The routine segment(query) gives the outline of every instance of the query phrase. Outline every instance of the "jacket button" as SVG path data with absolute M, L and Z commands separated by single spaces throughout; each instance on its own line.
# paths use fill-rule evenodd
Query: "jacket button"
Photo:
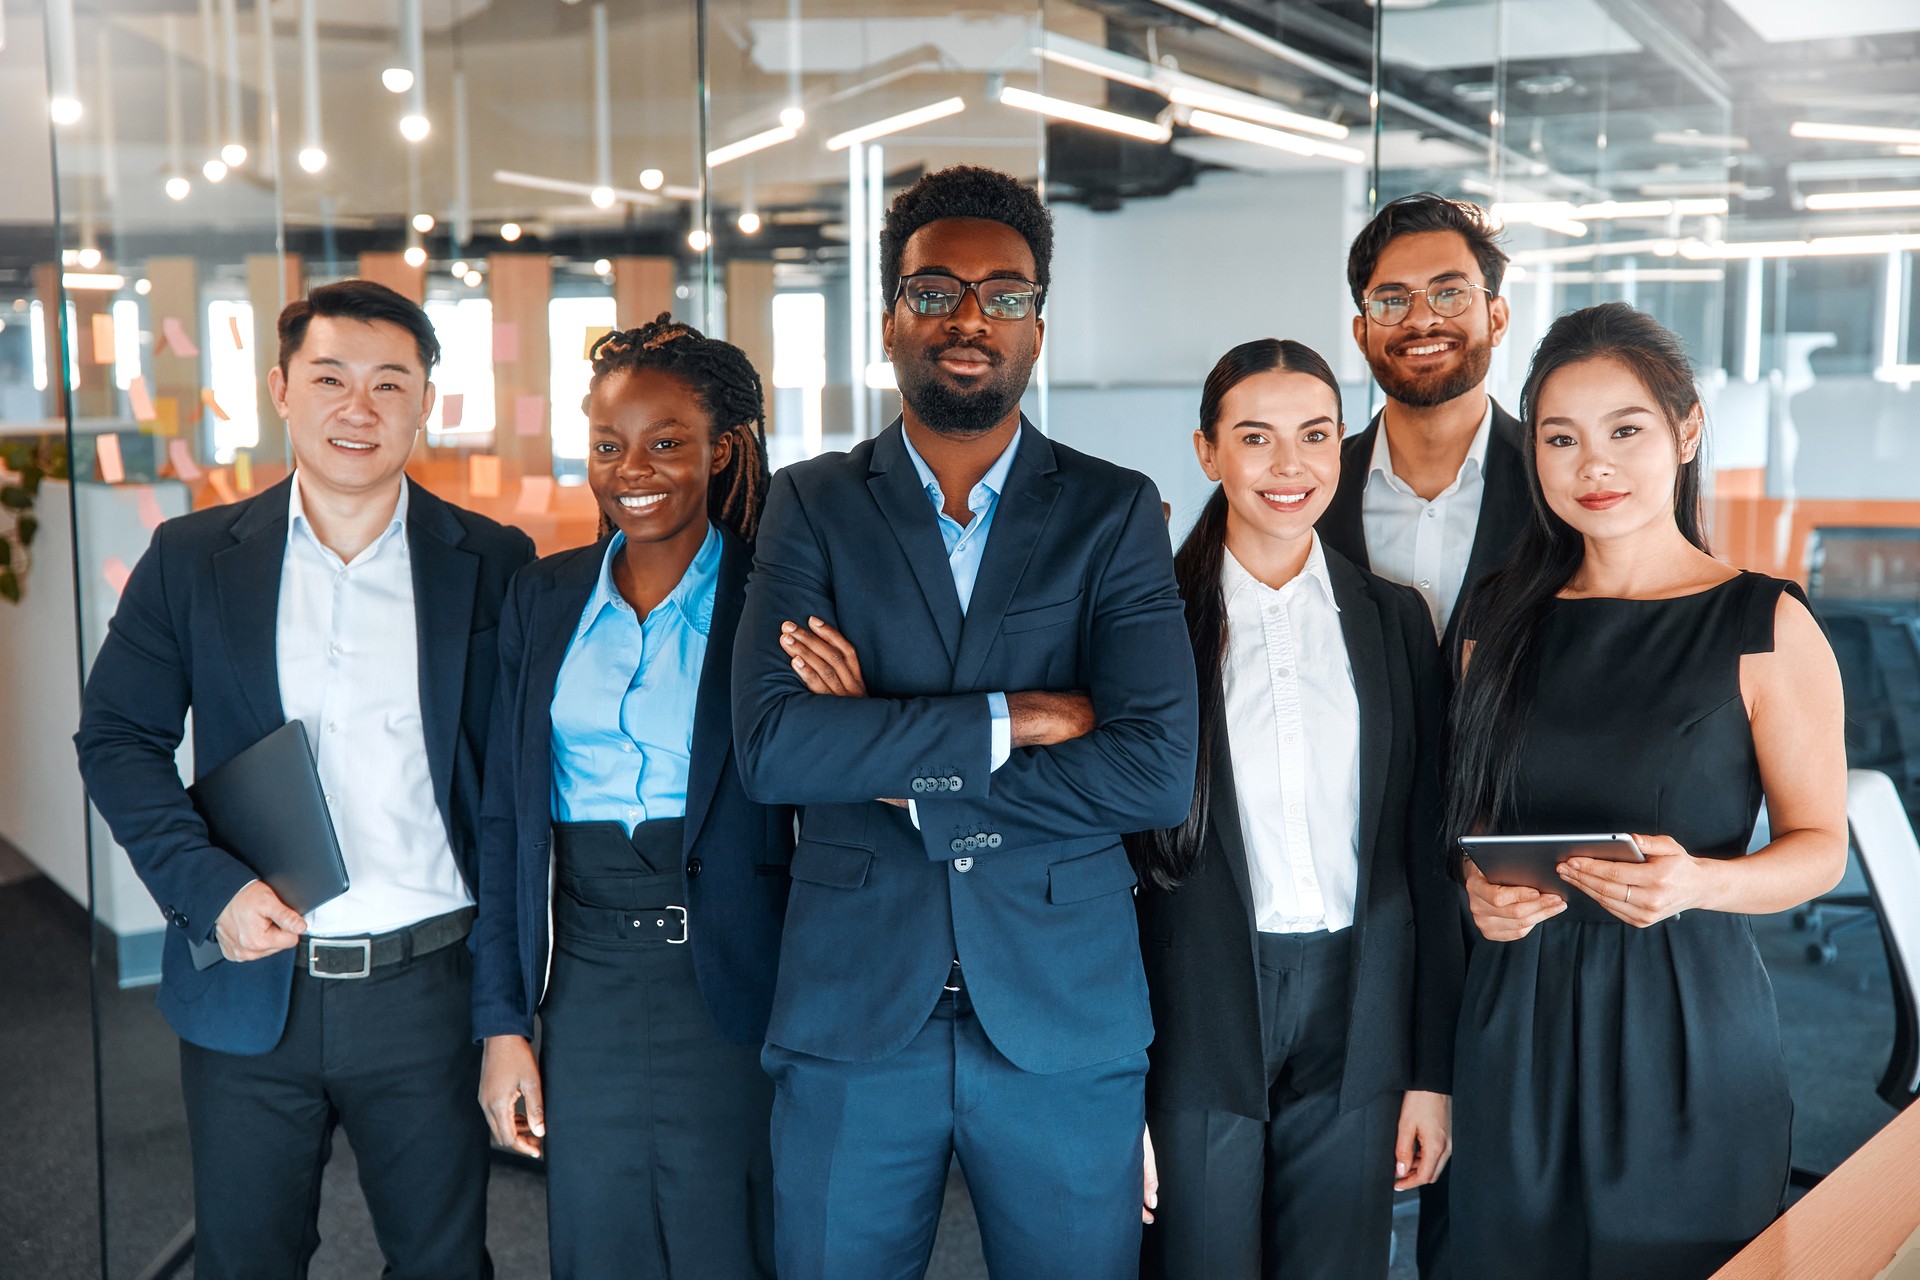
M 689 879 L 698 877 L 701 873 L 703 866 L 701 859 L 696 857 L 689 859 L 686 865 L 686 874 Z
M 956 775 L 951 777 L 947 780 L 950 791 L 957 792 L 962 790 L 963 784 L 963 780 L 961 776 Z
M 963 874 L 971 870 L 974 864 L 974 860 L 970 857 L 962 857 L 957 859 L 953 860 L 952 865 L 955 871 Z
M 963 839 L 959 838 L 955 838 L 950 843 L 950 848 L 952 852 L 959 853 L 963 852 L 967 847 Z
M 924 792 L 927 788 L 927 779 L 923 777 L 917 777 L 912 780 L 911 787 L 915 792 Z
M 1001 833 L 989 833 L 986 839 L 987 847 L 994 849 L 1000 848 L 1003 842 Z

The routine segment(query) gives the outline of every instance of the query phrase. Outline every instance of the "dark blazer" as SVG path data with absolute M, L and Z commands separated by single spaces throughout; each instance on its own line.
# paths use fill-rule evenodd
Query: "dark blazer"
M 1493 417 L 1486 456 L 1481 510 L 1459 598 L 1462 604 L 1480 581 L 1504 566 L 1533 515 L 1525 474 L 1525 433 L 1522 424 L 1493 401 Z M 1363 521 L 1362 496 L 1367 481 L 1380 415 L 1376 415 L 1367 428 L 1344 439 L 1341 449 L 1341 476 L 1335 494 L 1316 526 L 1327 545 L 1364 570 L 1370 567 Z M 1461 609 L 1456 607 L 1441 645 L 1444 652 L 1453 653 Z
M 188 709 L 193 710 L 194 772 L 202 777 L 283 724 L 275 646 L 281 572 L 288 538 L 290 479 L 240 503 L 200 511 L 164 522 L 132 573 L 86 684 L 77 743 L 81 772 L 93 801 L 168 920 L 158 1007 L 183 1040 L 236 1055 L 264 1053 L 277 1043 L 285 1023 L 294 963 L 292 950 L 248 963 L 222 962 L 198 971 L 189 956 L 188 939 L 207 940 L 230 898 L 256 876 L 231 855 L 213 846 L 178 777 L 174 757 Z M 421 710 L 433 792 L 463 877 L 474 885 L 483 744 L 495 681 L 495 632 L 507 580 L 535 554 L 526 534 L 445 502 L 409 479 L 408 533 L 417 621 Z
M 1152 1036 L 1129 891 L 1135 879 L 1119 833 L 1177 821 L 1190 805 L 1196 726 L 1195 681 L 1158 493 L 1148 478 L 1057 444 L 1025 423 L 964 619 L 936 521 L 896 423 L 875 440 L 783 469 L 774 478 L 735 654 L 735 737 L 749 794 L 805 806 L 769 1039 L 785 1049 L 843 1061 L 872 1061 L 903 1047 L 923 1025 L 957 956 L 981 1025 L 1002 1053 L 1025 1071 L 1057 1072 L 1138 1052 Z M 1099 724 L 1090 735 L 1049 748 L 1019 748 L 992 772 L 987 691 L 1089 690 Z M 838 626 L 859 652 L 868 698 L 809 695 L 776 642 L 781 621 L 812 615 Z M 917 800 L 919 831 L 903 808 L 875 803 L 876 796 Z
M 561 667 L 600 570 L 608 544 L 602 541 L 542 559 L 518 574 L 509 591 L 501 622 L 499 688 L 495 701 L 479 847 L 479 913 L 474 930 L 474 1036 L 516 1034 L 530 1038 L 549 970 L 552 807 L 551 707 Z M 730 705 L 734 634 L 741 612 L 752 552 L 725 530 L 715 603 L 696 701 L 681 874 L 697 981 L 718 1029 L 734 1042 L 763 1041 L 772 995 L 794 834 L 793 810 L 749 800 L 733 758 Z
M 1349 1036 L 1340 1096 L 1342 1109 L 1352 1109 L 1388 1090 L 1420 1089 L 1450 1094 L 1453 1041 L 1465 968 L 1453 888 L 1443 867 L 1438 767 L 1443 681 L 1429 613 L 1419 594 L 1358 568 L 1329 547 L 1326 560 L 1355 681 L 1360 721 L 1360 831 Z M 1156 1031 L 1148 1080 L 1149 1104 L 1162 1109 L 1213 1109 L 1268 1119 L 1259 1007 L 1252 894 L 1226 725 L 1222 720 L 1212 745 L 1209 804 L 1203 849 L 1191 874 L 1172 892 L 1143 882 L 1136 901 Z

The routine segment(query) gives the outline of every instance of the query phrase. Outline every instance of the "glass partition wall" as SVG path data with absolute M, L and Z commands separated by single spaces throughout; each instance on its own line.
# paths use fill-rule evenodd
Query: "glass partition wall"
M 545 553 L 592 539 L 596 517 L 583 482 L 585 349 L 601 331 L 671 313 L 745 348 L 766 380 L 775 466 L 877 434 L 899 411 L 879 333 L 878 222 L 889 200 L 922 173 L 957 162 L 990 165 L 1042 184 L 1058 227 L 1044 355 L 1025 409 L 1042 431 L 1153 475 L 1179 537 L 1208 489 L 1190 453 L 1200 379 L 1227 347 L 1256 336 L 1298 337 L 1331 359 L 1357 431 L 1379 401 L 1352 335 L 1346 247 L 1379 202 L 1422 189 L 1481 202 L 1505 222 L 1513 326 L 1492 367 L 1493 393 L 1512 409 L 1532 345 L 1563 310 L 1616 298 L 1647 309 L 1687 340 L 1710 414 L 1714 545 L 1732 563 L 1809 581 L 1836 635 L 1856 631 L 1857 762 L 1887 769 L 1920 811 L 1920 672 L 1911 620 L 1920 601 L 1920 352 L 1915 257 L 1920 247 L 1920 20 L 1866 0 L 1831 0 L 1814 15 L 1773 0 L 988 0 L 956 9 L 897 0 L 541 0 L 173 0 L 136 4 L 50 0 L 39 13 L 8 12 L 6 57 L 45 50 L 45 78 L 3 80 L 10 123 L 52 119 L 56 235 L 0 237 L 0 418 L 57 420 L 74 479 L 79 639 L 91 656 L 152 527 L 168 516 L 253 495 L 287 474 L 288 446 L 266 392 L 279 308 L 314 284 L 357 274 L 422 301 L 446 345 L 438 406 L 409 469 L 443 496 L 529 530 Z M 97 817 L 89 866 L 67 888 L 94 908 L 107 1276 L 186 1256 L 192 1209 L 173 1040 L 152 1006 L 162 920 Z M 364 1272 L 372 1243 L 348 1171 L 329 1175 L 319 1275 Z M 516 1169 L 496 1180 L 497 1220 L 537 1224 L 538 1181 Z M 502 1275 L 540 1272 L 523 1239 L 494 1244 Z M 60 601 L 66 585 L 39 579 L 20 608 Z M 31 180 L 46 161 L 0 140 Z M 29 202 L 8 216 L 45 228 Z

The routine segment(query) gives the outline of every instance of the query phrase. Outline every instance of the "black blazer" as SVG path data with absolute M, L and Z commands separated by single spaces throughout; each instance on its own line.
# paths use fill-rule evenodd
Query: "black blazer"
M 472 936 L 475 1039 L 500 1034 L 532 1035 L 535 1013 L 545 992 L 551 943 L 549 910 L 552 820 L 551 706 L 560 669 L 600 570 L 608 545 L 602 541 L 542 559 L 515 577 L 502 613 L 498 694 L 495 698 L 479 855 L 479 913 Z M 794 811 L 786 806 L 757 804 L 743 790 L 732 747 L 731 692 L 734 639 L 742 608 L 752 552 L 723 529 L 723 548 L 708 642 L 696 699 L 681 874 L 697 980 L 718 1030 L 736 1043 L 759 1043 L 764 1037 L 774 985 L 794 834 Z
M 188 939 L 207 940 L 221 909 L 255 875 L 229 853 L 213 847 L 179 780 L 174 759 L 187 711 L 192 708 L 195 776 L 204 776 L 284 723 L 275 650 L 281 571 L 287 546 L 291 479 L 242 502 L 188 514 L 161 524 L 129 580 L 87 683 L 76 742 L 88 792 L 171 924 L 164 945 L 159 1008 L 183 1040 L 236 1055 L 266 1052 L 283 1031 L 294 964 L 292 949 L 245 964 L 224 962 L 197 971 L 188 954 Z M 411 481 L 407 525 L 419 650 L 419 694 L 430 777 L 454 854 L 469 888 L 473 886 L 485 734 L 495 682 L 495 633 L 507 582 L 535 553 L 526 534 L 445 502 Z
M 1360 831 L 1349 1035 L 1340 1106 L 1350 1110 L 1391 1089 L 1451 1093 L 1452 1051 L 1465 965 L 1455 899 L 1442 859 L 1438 748 L 1441 736 L 1443 681 L 1429 613 L 1419 594 L 1360 569 L 1329 547 L 1326 560 L 1355 681 L 1360 721 Z M 1218 1109 L 1264 1120 L 1268 1117 L 1259 1010 L 1252 894 L 1226 725 L 1222 719 L 1212 744 L 1210 801 L 1202 852 L 1190 876 L 1171 892 L 1143 880 L 1136 902 L 1155 1027 L 1147 1086 L 1149 1105 L 1164 1109 Z M 1206 692 L 1219 708 L 1223 693 L 1218 686 Z
M 1481 510 L 1458 600 L 1463 603 L 1476 585 L 1505 564 L 1533 515 L 1525 474 L 1525 434 L 1521 423 L 1493 401 L 1493 419 L 1487 449 Z M 1341 448 L 1341 475 L 1335 494 L 1316 526 L 1328 546 L 1364 570 L 1370 567 L 1363 521 L 1362 501 L 1380 418 L 1377 414 L 1366 429 L 1346 437 Z M 1453 654 L 1462 610 L 1456 606 L 1441 645 L 1445 653 Z

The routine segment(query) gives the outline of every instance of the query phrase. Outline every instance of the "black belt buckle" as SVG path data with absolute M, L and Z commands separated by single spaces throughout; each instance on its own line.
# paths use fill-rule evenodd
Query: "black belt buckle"
M 308 972 L 313 977 L 325 979 L 364 979 L 371 973 L 371 938 L 343 940 L 314 940 L 309 943 Z M 329 959 L 323 961 L 323 951 L 331 954 Z M 357 968 L 335 966 L 351 966 L 357 957 Z

